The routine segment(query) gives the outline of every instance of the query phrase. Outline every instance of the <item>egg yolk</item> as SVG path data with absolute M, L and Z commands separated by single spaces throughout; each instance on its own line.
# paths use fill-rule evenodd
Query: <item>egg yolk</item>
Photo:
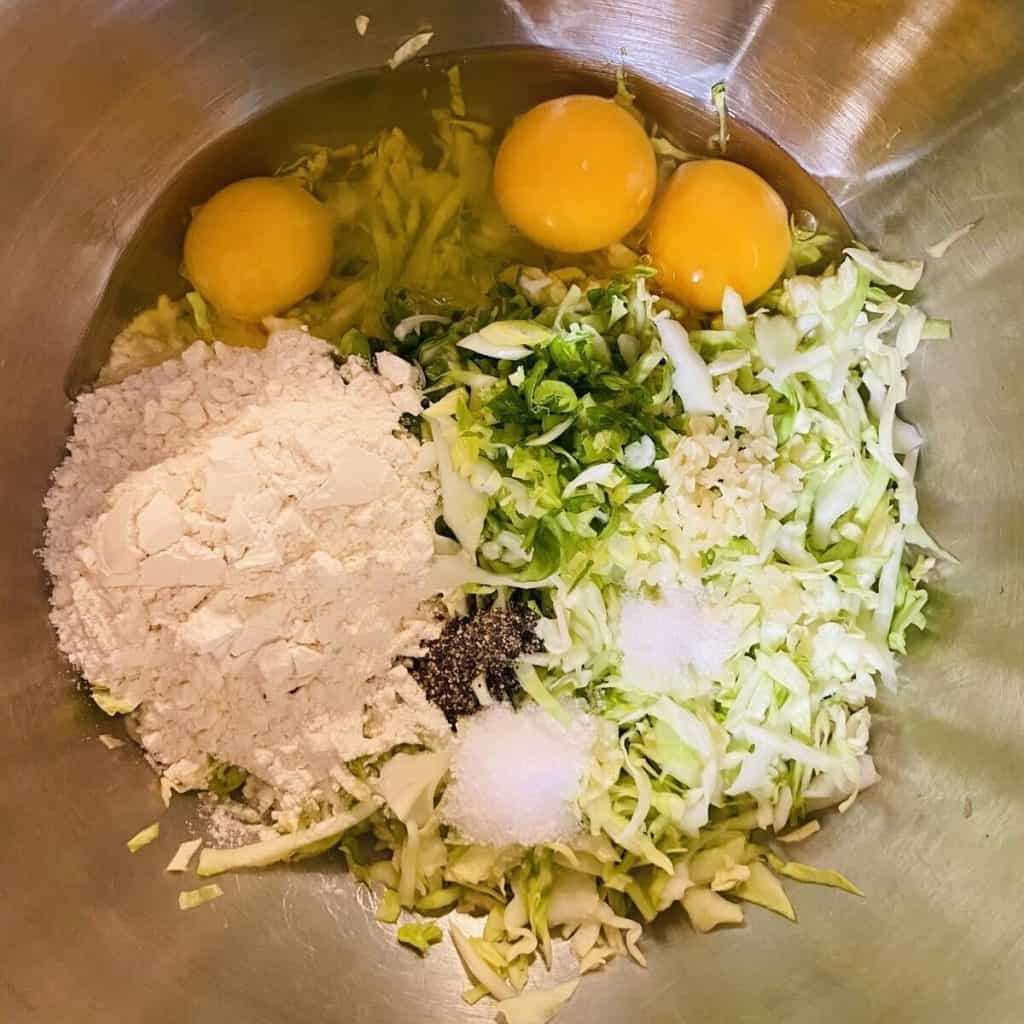
M 723 292 L 728 285 L 736 291 L 747 304 L 771 287 L 783 271 L 791 247 L 787 208 L 778 193 L 755 172 L 737 163 L 716 159 L 686 162 L 676 170 L 654 210 L 648 242 L 649 252 L 658 271 L 661 290 L 693 310 L 715 312 L 722 309 Z
M 572 95 L 542 103 L 517 119 L 503 139 L 495 163 L 494 184 L 497 201 L 508 220 L 525 235 L 543 248 L 566 253 L 581 253 L 603 248 L 621 239 L 642 220 L 650 205 L 656 186 L 656 157 L 650 141 L 640 123 L 612 100 L 590 95 Z
M 198 291 L 220 312 L 250 322 L 286 309 L 317 289 L 329 272 L 333 249 L 333 223 L 327 208 L 293 180 L 263 177 L 242 180 L 222 188 L 198 210 L 187 231 L 184 247 L 185 272 Z

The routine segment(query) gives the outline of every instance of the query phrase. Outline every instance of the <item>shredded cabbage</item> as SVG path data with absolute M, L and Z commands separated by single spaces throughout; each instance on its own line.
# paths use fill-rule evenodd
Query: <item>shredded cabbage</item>
M 918 525 L 913 479 L 921 437 L 897 417 L 909 358 L 927 336 L 925 316 L 887 288 L 912 289 L 921 269 L 853 248 L 824 274 L 788 276 L 753 315 L 730 301 L 722 318 L 689 328 L 652 292 L 642 269 L 607 278 L 565 273 L 566 289 L 551 291 L 551 272 L 517 268 L 513 289 L 486 314 L 495 348 L 477 342 L 480 321 L 425 327 L 419 351 L 435 390 L 426 421 L 438 424 L 460 495 L 443 509 L 455 537 L 465 536 L 465 508 L 473 507 L 473 528 L 461 548 L 495 590 L 536 610 L 545 651 L 521 661 L 517 673 L 526 694 L 558 716 L 566 696 L 581 698 L 606 721 L 593 766 L 578 801 L 588 834 L 545 855 L 450 848 L 434 891 L 462 890 L 452 905 L 491 908 L 483 938 L 452 932 L 475 988 L 505 1002 L 535 955 L 549 959 L 552 934 L 567 937 L 584 973 L 623 953 L 640 960 L 641 923 L 680 902 L 698 932 L 743 921 L 742 901 L 796 918 L 779 876 L 860 892 L 839 873 L 788 862 L 749 839 L 757 827 L 784 833 L 812 810 L 849 803 L 878 777 L 868 750 L 869 710 L 878 682 L 891 687 L 909 627 L 923 627 L 924 580 L 939 551 Z M 617 618 L 622 595 L 682 584 L 700 589 L 702 600 L 735 625 L 740 639 L 719 675 L 683 675 L 664 692 L 622 677 Z M 499 920 L 485 895 L 512 892 Z M 507 327 L 512 309 L 530 315 L 520 327 Z M 537 590 L 520 589 L 529 578 L 544 582 Z
M 730 136 L 728 131 L 727 82 L 721 81 L 712 86 L 711 93 L 711 103 L 718 116 L 718 133 L 709 139 L 709 148 L 718 150 L 720 154 L 724 156 Z
M 179 893 L 178 901 L 179 909 L 184 910 L 194 909 L 223 895 L 223 891 L 217 883 L 212 883 L 193 890 L 189 890 Z
M 573 996 L 578 985 L 578 978 L 547 989 L 537 989 L 499 1002 L 497 1006 L 498 1018 L 508 1024 L 547 1024 Z
M 436 159 L 432 161 L 397 128 L 364 147 L 314 148 L 285 169 L 330 206 L 339 225 L 335 265 L 324 287 L 288 314 L 346 354 L 391 351 L 421 368 L 430 405 L 412 421 L 437 452 L 445 551 L 436 559 L 439 590 L 461 587 L 478 600 L 511 603 L 535 612 L 544 649 L 515 665 L 524 696 L 559 717 L 577 699 L 600 719 L 593 761 L 577 800 L 582 830 L 572 842 L 534 849 L 469 846 L 445 827 L 439 810 L 449 761 L 443 752 L 413 749 L 347 768 L 361 803 L 311 809 L 301 828 L 234 850 L 203 850 L 198 874 L 261 866 L 338 847 L 356 878 L 379 891 L 377 919 L 398 927 L 398 939 L 423 954 L 442 934 L 429 917 L 455 909 L 483 920 L 481 934 L 448 928 L 470 980 L 466 1002 L 492 997 L 509 1024 L 547 1021 L 572 994 L 576 983 L 522 992 L 537 957 L 550 967 L 554 939 L 567 940 L 582 975 L 624 955 L 643 965 L 643 925 L 678 904 L 699 932 L 742 922 L 745 902 L 796 919 L 780 877 L 861 893 L 838 872 L 786 861 L 767 844 L 805 839 L 820 826 L 807 815 L 833 806 L 843 811 L 879 778 L 869 750 L 870 703 L 880 686 L 892 688 L 913 630 L 924 628 L 929 573 L 949 556 L 920 525 L 915 477 L 924 438 L 900 416 L 909 361 L 921 344 L 950 336 L 947 322 L 929 319 L 905 297 L 921 279 L 922 263 L 892 261 L 858 246 L 837 252 L 832 238 L 794 220 L 791 257 L 782 280 L 750 310 L 728 289 L 720 316 L 698 317 L 659 297 L 631 239 L 569 267 L 552 266 L 504 222 L 491 194 L 491 128 L 467 119 L 457 69 L 453 70 L 451 110 L 435 112 Z M 662 681 L 627 677 L 618 622 L 622 599 L 682 587 L 736 638 L 713 673 L 685 664 Z M 160 305 L 132 327 L 173 347 L 219 326 L 200 299 Z M 712 90 L 721 151 L 729 141 L 725 86 Z M 210 784 L 228 793 L 247 782 L 228 766 L 212 765 Z M 95 685 L 94 698 L 110 715 L 134 710 Z M 671 162 L 692 156 L 657 138 L 658 159 Z M 639 117 L 623 79 L 615 101 Z
M 387 62 L 388 67 L 393 70 L 402 64 L 413 58 L 430 43 L 434 35 L 433 31 L 423 31 L 413 36 L 398 47 Z
M 259 868 L 314 852 L 321 852 L 336 843 L 346 831 L 371 815 L 378 807 L 376 801 L 365 801 L 346 812 L 330 816 L 305 829 L 239 847 L 226 849 L 206 848 L 201 852 L 197 872 L 201 878 L 243 868 Z
M 426 956 L 431 946 L 443 940 L 443 934 L 440 928 L 434 923 L 428 923 L 416 922 L 403 925 L 398 928 L 396 935 L 398 942 L 413 949 L 422 957 Z
M 126 844 L 130 852 L 134 853 L 156 840 L 160 834 L 160 827 L 159 823 L 153 823 L 140 831 L 128 840 Z
M 182 873 L 187 870 L 192 859 L 203 843 L 202 838 L 181 843 L 178 849 L 165 869 L 166 872 L 177 873 Z
M 94 684 L 90 687 L 92 700 L 110 717 L 121 714 L 128 714 L 136 709 L 138 702 L 111 694 L 108 688 Z
M 770 854 L 768 860 L 772 868 L 780 874 L 804 882 L 834 887 L 858 896 L 864 896 L 862 891 L 837 871 L 817 868 L 794 862 L 784 862 Z

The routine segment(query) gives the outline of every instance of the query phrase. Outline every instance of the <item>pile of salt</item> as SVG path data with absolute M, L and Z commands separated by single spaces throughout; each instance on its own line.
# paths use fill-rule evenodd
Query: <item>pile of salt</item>
M 570 840 L 579 832 L 580 822 L 574 802 L 588 769 L 597 728 L 591 716 L 576 712 L 564 726 L 537 704 L 528 703 L 518 712 L 501 702 L 459 721 L 457 739 L 453 746 L 450 781 L 441 808 L 442 818 L 467 840 L 484 845 L 537 845 Z
M 735 624 L 724 619 L 689 591 L 681 588 L 665 588 L 657 599 L 652 600 L 636 596 L 627 597 L 622 604 L 619 627 L 619 644 L 623 654 L 621 673 L 624 680 L 633 687 L 660 692 L 672 690 L 692 670 L 705 679 L 714 679 L 722 670 L 726 661 L 735 653 L 740 634 Z

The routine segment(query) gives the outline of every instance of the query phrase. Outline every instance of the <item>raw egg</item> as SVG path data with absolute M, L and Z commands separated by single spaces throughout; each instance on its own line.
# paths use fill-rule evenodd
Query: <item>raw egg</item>
M 787 208 L 778 193 L 755 172 L 739 164 L 718 158 L 683 163 L 673 174 L 655 208 L 649 238 L 649 250 L 663 291 L 688 307 L 708 313 L 722 309 L 723 291 L 729 285 L 747 304 L 769 289 L 782 273 L 791 247 Z
M 238 181 L 220 190 L 197 211 L 188 229 L 184 245 L 185 272 L 198 291 L 220 312 L 242 320 L 253 321 L 285 310 L 318 288 L 329 272 L 333 249 L 333 222 L 327 208 L 296 182 L 283 178 L 256 177 Z
M 650 141 L 641 124 L 614 101 L 591 95 L 572 95 L 542 103 L 517 119 L 504 137 L 495 162 L 494 185 L 498 202 L 507 219 L 532 241 L 545 248 L 566 253 L 580 253 L 599 249 L 618 241 L 640 222 L 650 206 L 656 186 L 656 157 Z

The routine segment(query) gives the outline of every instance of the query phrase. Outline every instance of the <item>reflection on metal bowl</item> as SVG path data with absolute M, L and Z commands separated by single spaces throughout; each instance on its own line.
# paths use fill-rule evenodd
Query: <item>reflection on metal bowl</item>
M 8 88 L 0 107 L 4 330 L 0 346 L 0 491 L 3 495 L 0 627 L 2 877 L 6 880 L 0 1019 L 13 1022 L 451 1021 L 481 1017 L 459 1001 L 465 983 L 453 951 L 439 949 L 421 966 L 362 910 L 354 886 L 329 863 L 315 862 L 227 881 L 228 896 L 202 914 L 183 916 L 152 858 L 123 856 L 123 839 L 161 811 L 154 777 L 131 747 L 111 752 L 95 741 L 103 717 L 75 692 L 46 622 L 46 585 L 34 556 L 42 525 L 40 502 L 67 428 L 67 394 L 91 380 L 115 330 L 159 289 L 173 287 L 187 207 L 227 180 L 267 169 L 298 139 L 365 137 L 372 129 L 414 117 L 445 84 L 439 71 L 459 52 L 467 93 L 480 114 L 501 122 L 535 100 L 608 82 L 620 60 L 638 73 L 641 104 L 685 143 L 710 133 L 709 85 L 724 77 L 739 121 L 733 155 L 754 165 L 796 205 L 896 255 L 915 255 L 965 222 L 984 217 L 978 229 L 930 267 L 923 286 L 929 309 L 954 321 L 955 339 L 923 349 L 915 365 L 910 411 L 929 436 L 921 490 L 925 520 L 962 561 L 933 596 L 932 627 L 905 663 L 905 690 L 882 701 L 875 737 L 884 782 L 816 839 L 815 857 L 854 876 L 868 896 L 860 902 L 815 890 L 795 893 L 800 925 L 752 912 L 749 927 L 698 940 L 677 916 L 648 930 L 648 972 L 621 962 L 581 989 L 561 1020 L 946 1022 L 971 1014 L 994 1024 L 1019 1018 L 1024 947 L 1015 896 L 1024 820 L 1018 782 L 1024 767 L 1023 641 L 1018 625 L 1024 546 L 1016 368 L 1024 208 L 1022 180 L 1024 25 L 1019 4 L 990 0 L 769 2 L 677 0 L 664 4 L 523 0 L 466 5 L 396 2 L 374 12 L 365 38 L 355 32 L 356 5 L 301 0 L 292 4 L 10 2 L 0 14 L 0 71 Z M 408 35 L 429 24 L 445 54 L 384 75 L 371 74 Z M 168 835 L 192 813 L 183 799 L 168 812 Z

